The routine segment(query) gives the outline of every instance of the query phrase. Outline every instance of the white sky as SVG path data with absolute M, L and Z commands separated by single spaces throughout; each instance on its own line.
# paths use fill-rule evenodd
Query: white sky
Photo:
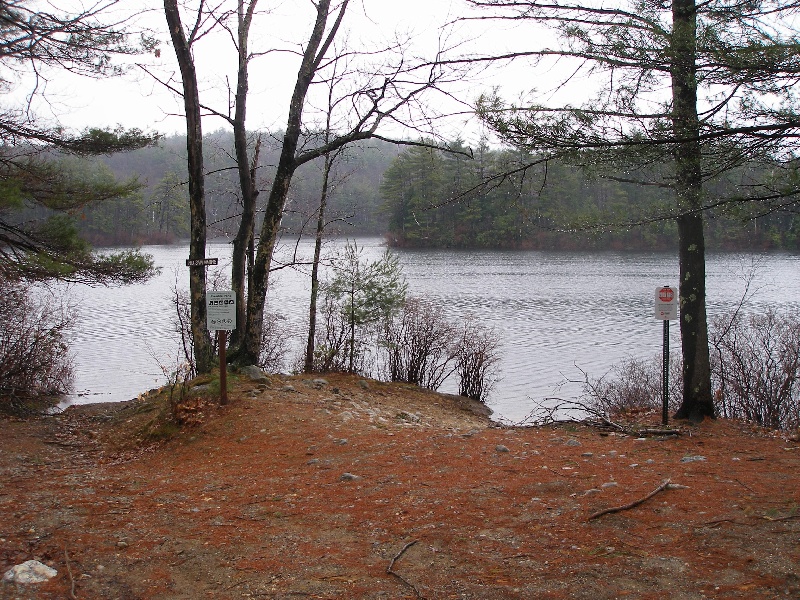
M 168 134 L 185 131 L 181 100 L 135 66 L 128 75 L 114 79 L 94 80 L 53 71 L 47 87 L 48 104 L 37 104 L 36 111 L 43 119 L 55 116 L 64 126 L 75 128 L 124 125 Z M 413 37 L 413 55 L 433 57 L 443 31 L 448 31 L 448 43 L 464 42 L 453 54 L 475 51 L 484 53 L 499 52 L 536 38 L 530 32 L 530 24 L 502 29 L 497 23 L 477 22 L 447 30 L 442 27 L 466 9 L 462 0 L 352 0 L 345 21 L 351 46 L 375 44 L 406 33 Z M 298 58 L 288 53 L 273 53 L 252 61 L 248 122 L 249 129 L 281 129 L 285 123 L 288 101 L 295 80 Z M 258 7 L 271 13 L 259 15 L 251 31 L 251 49 L 298 47 L 308 35 L 315 15 L 310 0 L 260 0 Z M 228 100 L 226 78 L 235 86 L 235 56 L 232 43 L 225 34 L 204 39 L 197 44 L 195 60 L 200 80 L 202 102 L 224 112 Z M 453 95 L 471 103 L 481 91 L 503 81 L 507 98 L 537 85 L 521 61 L 458 83 L 449 88 Z M 157 0 L 141 0 L 136 4 L 152 9 L 144 19 L 162 41 L 160 57 L 152 56 L 135 58 L 163 77 L 179 76 L 163 15 L 163 5 Z M 444 138 L 466 132 L 468 141 L 481 134 L 478 125 L 466 123 L 464 116 L 441 123 Z M 447 112 L 465 109 L 440 95 L 430 98 L 437 109 Z M 204 120 L 204 132 L 210 132 L 226 125 L 221 119 L 210 117 Z M 125 1 L 126 10 L 137 5 Z

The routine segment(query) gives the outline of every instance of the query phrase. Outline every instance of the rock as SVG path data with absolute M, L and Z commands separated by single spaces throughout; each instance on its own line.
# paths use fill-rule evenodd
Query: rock
M 294 392 L 297 390 L 291 385 L 286 385 L 281 388 L 281 391 L 286 392 Z
M 261 383 L 269 384 L 269 379 L 266 375 L 258 366 L 254 365 L 248 365 L 240 369 L 240 373 L 254 382 Z
M 611 481 L 613 482 L 607 482 L 602 484 L 601 487 L 602 489 L 606 489 L 611 487 L 615 487 L 619 485 L 617 484 L 619 483 Z
M 496 452 L 501 453 L 506 453 L 510 452 L 509 448 L 501 444 L 500 444 L 495 447 Z
M 568 446 L 577 447 L 581 446 L 581 444 L 578 440 L 572 439 L 571 439 L 566 442 L 567 447 Z
M 369 390 L 370 387 L 368 381 L 362 379 L 358 381 L 358 385 L 363 389 L 365 390 Z
M 356 481 L 361 479 L 361 477 L 348 472 L 341 474 L 340 479 L 342 481 Z
M 317 378 L 312 381 L 312 384 L 316 389 L 320 389 L 328 385 L 328 381 L 326 379 L 322 378 Z
M 3 577 L 3 581 L 8 583 L 27 584 L 33 584 L 45 582 L 57 575 L 57 571 L 38 561 L 33 560 L 29 560 L 6 571 Z
M 681 458 L 680 462 L 683 463 L 698 462 L 707 460 L 705 456 L 698 455 L 694 455 L 696 456 L 686 456 L 682 458 Z

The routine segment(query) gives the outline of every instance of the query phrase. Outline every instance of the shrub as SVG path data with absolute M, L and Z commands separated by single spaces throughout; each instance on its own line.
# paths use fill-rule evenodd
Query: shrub
M 771 429 L 795 429 L 800 427 L 800 319 L 792 314 L 780 314 L 771 309 L 763 314 L 743 315 L 738 311 L 732 315 L 723 315 L 712 319 L 709 330 L 712 370 L 712 385 L 715 390 L 715 407 L 718 414 L 727 418 L 742 419 Z M 613 367 L 611 373 L 596 380 L 586 380 L 586 392 L 592 406 L 609 414 L 640 408 L 656 408 L 661 406 L 661 356 L 649 361 L 631 359 Z M 674 355 L 670 361 L 670 410 L 676 410 L 682 396 L 682 385 L 680 359 Z
M 387 358 L 385 366 L 389 380 L 411 383 L 434 390 L 438 389 L 444 381 L 455 369 L 455 361 L 459 354 L 457 340 L 458 331 L 443 315 L 440 309 L 431 302 L 422 298 L 410 297 L 405 302 L 398 316 L 386 324 L 383 337 Z
M 61 394 L 69 391 L 73 380 L 73 367 L 68 345 L 68 337 L 75 323 L 75 312 L 64 297 L 46 289 L 35 289 L 26 284 L 0 279 L 0 396 L 5 407 L 14 410 L 21 408 L 20 399 Z
M 771 309 L 764 314 L 743 315 L 737 314 L 732 317 L 720 317 L 712 321 L 711 345 L 712 349 L 712 369 L 715 382 L 717 409 L 722 416 L 744 419 L 765 427 L 777 429 L 792 429 L 800 427 L 800 319 L 794 314 L 779 314 Z
M 499 359 L 499 338 L 495 332 L 481 325 L 472 319 L 468 319 L 464 322 L 461 338 L 457 347 L 456 372 L 459 381 L 458 386 L 460 395 L 482 402 L 486 401 L 489 393 L 497 379 Z

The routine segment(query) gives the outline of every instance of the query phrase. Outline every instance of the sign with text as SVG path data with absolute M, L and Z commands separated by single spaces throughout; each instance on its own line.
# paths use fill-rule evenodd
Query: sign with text
M 186 259 L 186 266 L 190 267 L 203 266 L 210 266 L 218 264 L 218 258 L 204 258 L 200 259 Z
M 655 318 L 661 320 L 676 320 L 678 317 L 678 294 L 676 289 L 669 286 L 663 286 L 656 289 L 655 296 Z
M 236 327 L 236 299 L 235 292 L 231 290 L 226 290 L 222 291 L 208 291 L 206 295 L 207 328 L 212 331 L 233 331 Z

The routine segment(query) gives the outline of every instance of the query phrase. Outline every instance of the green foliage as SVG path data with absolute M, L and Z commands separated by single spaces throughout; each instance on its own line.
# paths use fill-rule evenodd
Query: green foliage
M 363 338 L 371 332 L 374 325 L 389 320 L 402 305 L 405 299 L 407 285 L 401 271 L 398 257 L 393 255 L 387 250 L 381 258 L 375 261 L 363 261 L 362 251 L 355 242 L 348 242 L 332 263 L 332 275 L 321 287 L 326 310 L 331 317 L 338 316 L 338 320 L 329 320 L 329 324 L 339 323 L 342 335 L 337 336 L 342 346 L 333 350 L 346 357 L 346 370 L 354 372 L 365 346 Z M 330 345 L 322 343 L 320 352 L 331 352 Z
M 471 160 L 424 148 L 414 148 L 401 153 L 386 171 L 381 187 L 389 228 L 389 240 L 393 245 L 415 247 L 471 247 L 535 249 L 576 249 L 581 248 L 671 250 L 676 247 L 677 235 L 671 207 L 673 202 L 670 190 L 656 186 L 641 186 L 630 180 L 630 174 L 606 172 L 602 177 L 555 160 L 536 165 L 535 157 L 523 151 L 494 150 L 482 145 Z M 750 248 L 797 248 L 800 220 L 792 213 L 763 214 L 758 205 L 735 203 L 707 211 L 710 217 L 706 232 L 709 247 L 728 250 Z M 764 170 L 749 165 L 736 171 L 739 180 L 748 181 L 765 176 Z M 518 174 L 512 172 L 525 165 L 530 165 Z M 720 195 L 725 191 L 715 188 L 714 193 Z

